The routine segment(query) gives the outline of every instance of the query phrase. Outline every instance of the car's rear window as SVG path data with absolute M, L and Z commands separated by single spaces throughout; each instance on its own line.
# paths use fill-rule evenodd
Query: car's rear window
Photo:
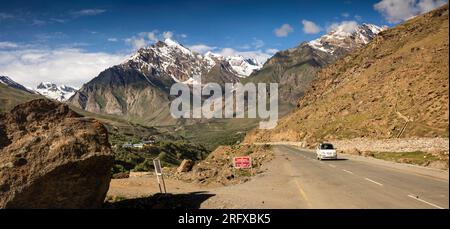
M 331 144 L 322 144 L 321 147 L 321 149 L 326 149 L 324 150 L 330 149 L 334 149 L 333 145 Z

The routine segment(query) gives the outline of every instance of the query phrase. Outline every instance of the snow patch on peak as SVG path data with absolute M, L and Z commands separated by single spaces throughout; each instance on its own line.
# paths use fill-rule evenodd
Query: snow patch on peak
M 356 47 L 368 44 L 372 40 L 374 39 L 376 35 L 386 29 L 388 27 L 381 27 L 371 24 L 367 24 L 357 25 L 356 23 L 352 24 L 347 23 L 345 24 L 337 25 L 332 28 L 329 33 L 307 43 L 309 46 L 317 50 L 331 54 L 333 54 L 338 48 L 349 50 Z
M 235 74 L 240 77 L 243 78 L 247 77 L 255 71 L 261 69 L 263 64 L 259 63 L 256 59 L 252 58 L 246 58 L 241 55 L 239 55 L 229 56 L 225 57 L 220 54 L 215 53 L 211 52 L 207 52 L 206 54 L 205 52 L 205 57 L 208 61 L 214 65 L 219 62 L 224 61 L 228 62 L 230 65 Z
M 58 86 L 54 83 L 50 82 L 42 82 L 36 87 L 35 91 L 40 94 L 48 98 L 63 102 L 68 100 L 70 97 L 74 95 L 77 90 L 77 89 L 74 88 L 66 85 L 62 85 Z
M 171 78 L 176 82 L 188 82 L 191 77 L 195 75 L 201 75 L 208 72 L 216 65 L 222 62 L 228 62 L 231 67 L 231 71 L 238 77 L 247 77 L 256 70 L 260 69 L 262 65 L 260 62 L 253 58 L 249 58 L 241 56 L 225 56 L 215 53 L 209 51 L 203 55 L 192 51 L 181 44 L 169 38 L 163 41 L 159 41 L 152 45 L 140 49 L 124 62 L 121 65 L 128 68 L 133 68 L 138 70 L 145 75 L 152 74 L 160 76 L 167 76 Z
M 185 54 L 189 55 L 193 55 L 192 51 L 175 41 L 169 38 L 165 39 L 164 43 L 170 47 L 173 47 L 178 49 Z
M 245 57 L 238 55 L 240 56 L 231 56 L 226 58 L 232 68 L 237 74 L 238 76 L 243 77 L 247 77 L 255 71 L 260 69 L 261 67 L 262 69 L 262 64 L 259 64 L 257 60 L 252 58 L 243 58 Z

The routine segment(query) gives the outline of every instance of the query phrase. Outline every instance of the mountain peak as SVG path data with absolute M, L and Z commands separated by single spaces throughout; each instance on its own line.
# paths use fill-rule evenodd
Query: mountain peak
M 173 39 L 168 38 L 163 41 L 159 41 L 152 45 L 140 49 L 122 64 L 124 66 L 128 66 L 136 69 L 145 75 L 150 75 L 157 71 L 159 76 L 164 75 L 168 75 L 176 82 L 185 82 L 195 75 L 201 75 L 208 72 L 217 64 L 219 64 L 224 61 L 229 63 L 231 68 L 230 70 L 238 76 L 243 78 L 248 76 L 253 72 L 261 68 L 263 64 L 253 58 L 246 58 L 241 55 L 225 56 L 212 52 L 208 52 L 203 55 L 192 51 Z
M 77 90 L 75 88 L 65 85 L 57 86 L 55 83 L 51 82 L 42 82 L 36 87 L 35 91 L 40 94 L 48 98 L 63 102 L 67 100 L 73 95 L 74 95 Z
M 0 74 L 0 83 L 13 88 L 24 91 L 28 93 L 30 93 L 34 94 L 34 92 L 33 91 L 18 83 L 11 79 L 10 77 L 6 76 L 1 76 Z
M 319 38 L 309 42 L 308 45 L 315 49 L 325 52 L 333 54 L 337 51 L 342 50 L 350 50 L 356 47 L 360 47 L 370 42 L 379 33 L 387 28 L 386 26 L 382 27 L 375 25 L 366 23 L 359 25 L 355 23 L 346 23 L 334 27 L 326 34 Z
M 170 47 L 172 47 L 180 50 L 185 54 L 189 55 L 193 55 L 192 51 L 189 49 L 185 47 L 179 43 L 171 39 L 172 38 L 168 38 L 166 39 L 165 39 L 164 43 Z

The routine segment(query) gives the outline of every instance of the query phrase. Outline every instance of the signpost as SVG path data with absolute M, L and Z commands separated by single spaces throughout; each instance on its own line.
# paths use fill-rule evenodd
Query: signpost
M 155 174 L 157 178 L 157 180 L 161 194 L 162 194 L 164 189 L 164 193 L 167 193 L 166 190 L 165 182 L 163 176 L 160 160 L 158 159 L 154 159 L 153 162 L 155 170 Z M 161 184 L 161 182 L 162 181 L 163 188 L 162 190 Z M 160 177 L 161 179 L 160 181 Z
M 234 157 L 233 160 L 233 165 L 235 169 L 250 169 L 250 174 L 253 175 L 252 162 L 252 161 L 250 156 L 241 156 L 239 157 Z
M 233 162 L 234 168 L 239 169 L 250 169 L 252 168 L 251 157 L 247 156 L 242 156 L 240 157 L 234 157 Z

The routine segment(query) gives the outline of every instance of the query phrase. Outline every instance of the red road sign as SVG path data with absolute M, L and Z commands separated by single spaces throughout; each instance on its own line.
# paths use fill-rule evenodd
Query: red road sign
M 241 157 L 234 157 L 233 163 L 235 168 L 241 168 L 245 169 L 246 168 L 250 168 L 252 167 L 251 158 L 248 156 L 243 156 Z

